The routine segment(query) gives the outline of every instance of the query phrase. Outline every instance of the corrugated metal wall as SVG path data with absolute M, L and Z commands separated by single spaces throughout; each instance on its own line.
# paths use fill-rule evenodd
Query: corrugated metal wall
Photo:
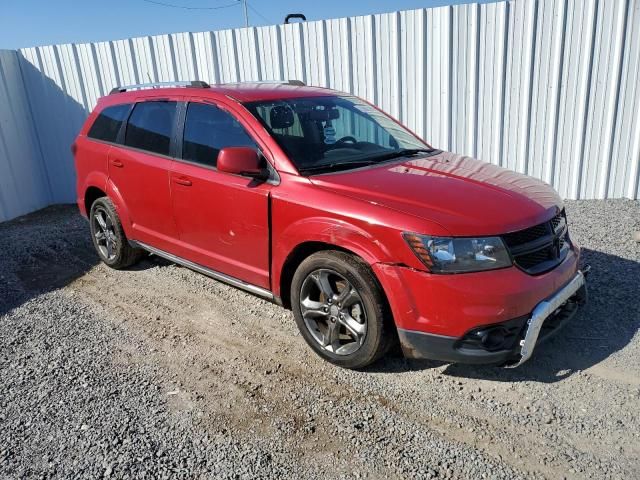
M 86 114 L 99 98 L 116 85 L 156 81 L 199 79 L 212 83 L 254 80 L 301 79 L 307 83 L 351 92 L 372 101 L 404 123 L 437 147 L 463 153 L 540 178 L 554 185 L 566 198 L 640 198 L 640 0 L 516 0 L 509 2 L 464 5 L 287 25 L 197 33 L 182 33 L 87 44 L 72 44 L 23 49 L 19 52 L 25 82 L 55 201 L 72 201 L 74 177 L 69 147 Z
M 53 201 L 45 164 L 39 148 L 39 142 L 33 125 L 33 121 L 21 72 L 18 54 L 14 51 L 0 50 L 0 221 L 12 218 L 44 207 Z

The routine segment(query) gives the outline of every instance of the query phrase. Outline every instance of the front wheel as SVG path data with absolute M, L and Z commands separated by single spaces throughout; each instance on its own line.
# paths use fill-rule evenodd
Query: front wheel
M 292 281 L 291 294 L 292 307 L 297 325 L 304 339 L 319 356 L 339 366 L 354 369 L 365 367 L 380 358 L 387 350 L 392 337 L 388 324 L 385 320 L 386 305 L 382 291 L 375 277 L 367 264 L 357 257 L 343 252 L 335 251 L 323 251 L 311 255 L 302 262 L 295 273 Z

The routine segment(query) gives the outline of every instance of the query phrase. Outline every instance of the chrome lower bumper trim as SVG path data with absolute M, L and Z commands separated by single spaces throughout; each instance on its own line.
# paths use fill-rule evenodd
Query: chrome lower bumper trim
M 527 328 L 524 339 L 520 341 L 521 351 L 520 350 L 521 359 L 516 363 L 508 366 L 508 368 L 514 368 L 526 362 L 532 355 L 538 339 L 544 321 L 585 285 L 585 275 L 580 269 L 569 283 L 551 297 L 539 303 L 534 309 L 530 318 L 527 323 Z

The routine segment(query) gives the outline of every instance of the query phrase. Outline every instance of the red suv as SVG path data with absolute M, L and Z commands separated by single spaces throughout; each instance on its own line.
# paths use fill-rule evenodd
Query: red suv
M 117 88 L 100 100 L 74 143 L 79 209 L 88 217 L 94 245 L 102 261 L 113 268 L 127 268 L 148 251 L 292 309 L 303 338 L 322 357 L 342 367 L 361 368 L 378 359 L 398 339 L 406 356 L 455 362 L 518 365 L 529 359 L 537 342 L 555 332 L 586 299 L 585 270 L 579 270 L 579 249 L 569 237 L 562 200 L 543 182 L 467 157 L 437 150 L 374 106 L 354 96 L 294 82 L 210 86 L 202 82 L 145 85 Z

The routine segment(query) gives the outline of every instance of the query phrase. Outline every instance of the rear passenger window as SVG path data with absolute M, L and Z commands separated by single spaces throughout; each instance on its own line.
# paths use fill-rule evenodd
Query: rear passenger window
M 125 145 L 155 153 L 166 155 L 170 155 L 170 141 L 173 129 L 176 112 L 176 102 L 158 101 L 148 101 L 136 104 L 130 117 L 126 128 L 125 141 Z
M 130 109 L 131 104 L 121 104 L 105 108 L 99 113 L 90 129 L 88 133 L 88 137 L 109 142 L 115 142 L 119 131 L 124 120 Z
M 209 166 L 216 166 L 218 153 L 222 148 L 242 146 L 258 148 L 256 144 L 239 122 L 228 113 L 212 105 L 197 103 L 190 103 L 187 110 L 183 140 L 182 159 Z

